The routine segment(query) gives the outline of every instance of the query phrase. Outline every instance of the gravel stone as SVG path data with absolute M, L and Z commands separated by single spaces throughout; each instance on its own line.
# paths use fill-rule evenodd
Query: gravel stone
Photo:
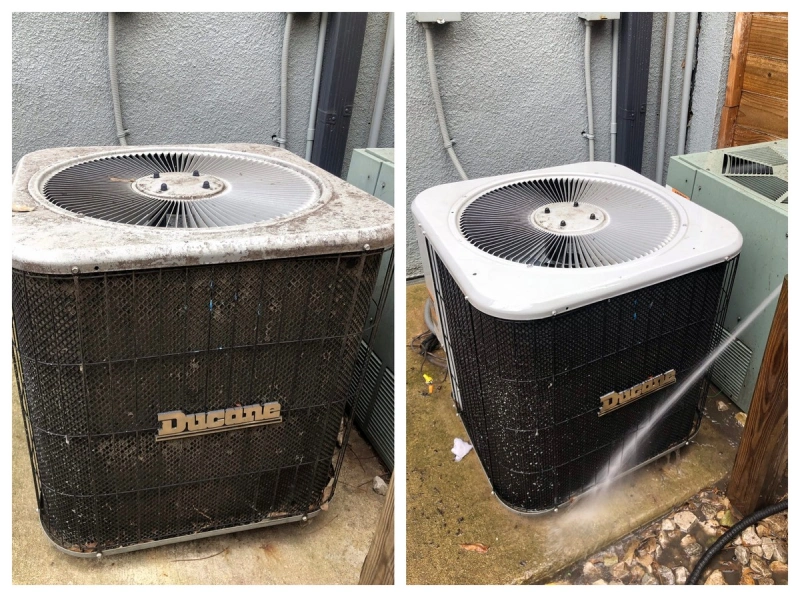
M 704 583 L 706 585 L 727 585 L 722 574 L 719 570 L 714 570 Z
M 741 535 L 742 544 L 748 547 L 759 545 L 761 545 L 761 538 L 757 534 L 752 526 L 745 528 Z
M 686 532 L 693 523 L 697 521 L 697 517 L 692 512 L 686 511 L 682 511 L 674 515 L 673 519 L 675 523 L 682 531 Z
M 675 584 L 681 585 L 685 585 L 686 581 L 688 577 L 688 571 L 686 567 L 681 566 L 674 569 Z
M 640 585 L 657 585 L 659 584 L 657 580 L 651 575 L 651 574 L 647 573 L 642 577 Z
M 749 566 L 755 573 L 765 577 L 771 576 L 771 571 L 769 566 L 766 561 L 762 558 L 756 555 L 751 555 Z
M 743 546 L 736 546 L 735 551 L 736 561 L 742 566 L 747 566 L 749 561 L 749 555 L 747 549 Z

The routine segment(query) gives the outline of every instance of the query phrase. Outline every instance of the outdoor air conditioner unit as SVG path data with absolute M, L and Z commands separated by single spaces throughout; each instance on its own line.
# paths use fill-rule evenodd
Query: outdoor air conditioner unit
M 107 554 L 313 517 L 331 498 L 343 456 L 336 443 L 346 439 L 351 419 L 345 407 L 382 254 L 393 242 L 393 212 L 386 204 L 280 148 L 241 144 L 182 147 L 67 148 L 38 151 L 20 160 L 13 180 L 12 295 L 18 382 L 41 520 L 46 533 L 59 549 L 77 555 Z
M 737 229 L 726 220 L 673 194 L 627 168 L 613 164 L 593 162 L 443 185 L 427 190 L 412 205 L 427 282 L 435 298 L 456 405 L 497 498 L 512 509 L 533 513 L 553 509 L 602 480 L 611 458 L 669 395 L 668 385 L 682 382 L 712 349 L 718 339 L 714 328 L 724 317 L 742 238 Z M 680 399 L 623 469 L 628 472 L 684 444 L 698 431 L 708 384 L 702 378 Z
M 788 269 L 788 140 L 777 141 L 671 157 L 666 183 L 688 197 L 695 203 L 731 221 L 742 233 L 743 243 L 730 305 L 723 327 L 722 336 L 727 336 L 740 320 L 752 312 L 771 291 L 781 286 Z M 777 303 L 777 298 L 721 355 L 712 375 L 712 381 L 744 411 L 749 409 L 765 350 Z

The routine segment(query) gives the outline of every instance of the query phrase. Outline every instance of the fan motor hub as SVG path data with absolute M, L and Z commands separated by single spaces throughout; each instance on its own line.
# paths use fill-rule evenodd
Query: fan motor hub
M 604 228 L 609 222 L 609 217 L 606 211 L 594 204 L 579 202 L 576 207 L 572 201 L 563 201 L 543 205 L 531 213 L 530 220 L 534 226 L 552 233 L 560 233 L 570 235 L 592 233 Z
M 142 177 L 134 181 L 132 186 L 134 190 L 148 197 L 167 200 L 184 200 L 205 199 L 219 195 L 227 189 L 227 184 L 220 178 L 209 175 L 194 176 L 192 172 L 160 172 L 158 179 L 151 175 Z M 207 181 L 207 188 L 203 188 Z M 161 189 L 166 185 L 165 191 Z

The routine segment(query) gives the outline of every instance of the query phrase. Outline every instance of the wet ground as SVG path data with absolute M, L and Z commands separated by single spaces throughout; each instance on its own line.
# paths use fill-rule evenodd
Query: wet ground
M 709 546 L 739 520 L 722 491 L 716 487 L 699 493 L 668 515 L 638 530 L 612 545 L 575 564 L 554 579 L 554 584 L 685 584 L 687 578 Z M 701 577 L 699 584 L 735 585 L 757 585 L 788 584 L 788 514 L 784 512 L 770 517 L 748 528 L 711 560 Z

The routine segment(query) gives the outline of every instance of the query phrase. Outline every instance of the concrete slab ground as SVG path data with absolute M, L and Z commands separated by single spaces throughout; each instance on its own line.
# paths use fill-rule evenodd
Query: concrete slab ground
M 76 559 L 57 551 L 43 534 L 36 511 L 35 494 L 17 393 L 15 385 L 13 389 L 12 506 L 12 583 L 17 584 L 356 584 L 373 536 L 385 498 L 372 491 L 371 484 L 375 475 L 388 475 L 374 452 L 355 430 L 352 434 L 337 489 L 329 510 L 304 523 L 294 523 L 176 544 L 98 559 Z
M 409 349 L 407 367 L 407 583 L 412 584 L 475 584 L 538 583 L 547 581 L 560 571 L 680 505 L 703 488 L 714 485 L 728 474 L 732 466 L 740 431 L 706 417 L 694 442 L 681 450 L 680 457 L 663 458 L 627 476 L 597 497 L 578 499 L 572 505 L 557 512 L 532 516 L 511 512 L 491 495 L 491 489 L 477 457 L 471 452 L 459 463 L 454 462 L 451 450 L 454 438 L 469 439 L 453 406 L 449 382 L 435 383 L 433 395 L 429 395 L 420 370 L 422 358 Z M 408 340 L 425 330 L 423 307 L 428 293 L 423 283 L 407 286 L 407 336 Z M 438 382 L 443 377 L 443 371 L 427 363 L 421 368 Z M 465 549 L 460 546 L 477 543 L 489 546 L 485 553 Z

